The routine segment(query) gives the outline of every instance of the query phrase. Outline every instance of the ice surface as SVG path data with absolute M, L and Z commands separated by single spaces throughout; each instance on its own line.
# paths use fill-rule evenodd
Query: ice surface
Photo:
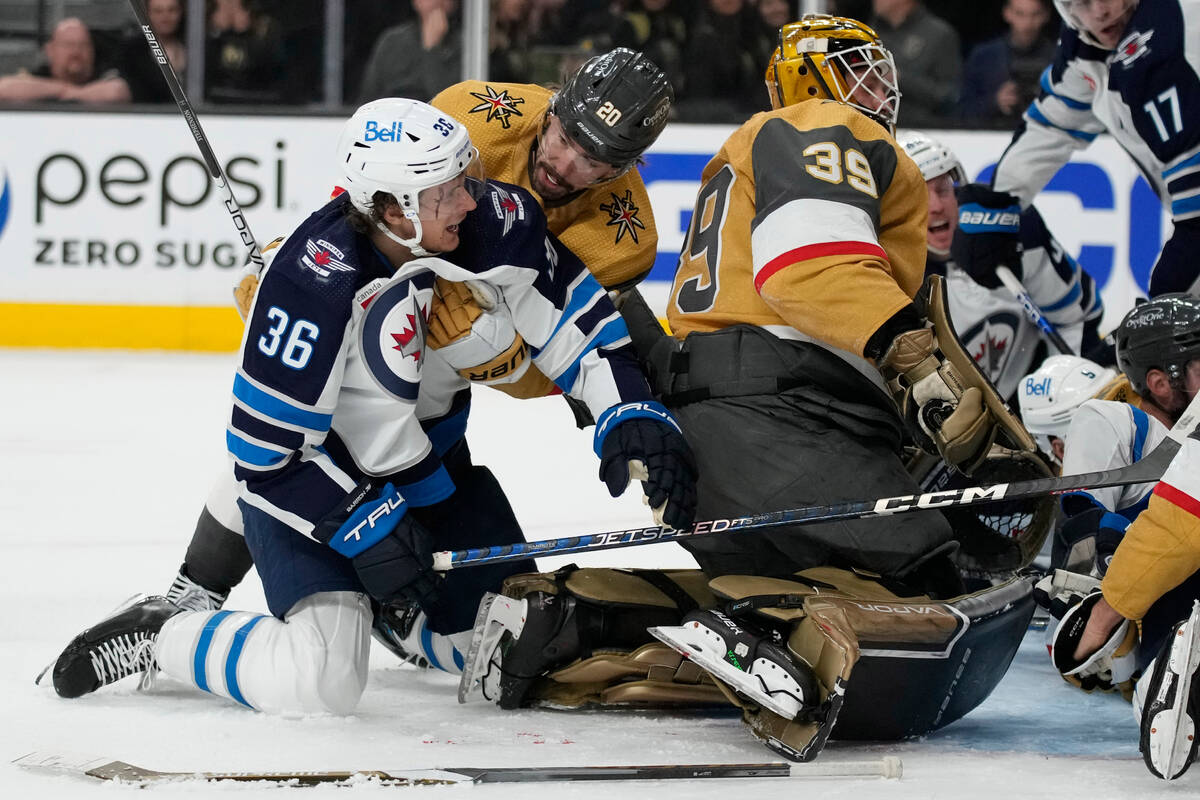
M 176 571 L 212 477 L 223 464 L 223 431 L 232 377 L 233 356 L 0 350 L 0 598 L 6 611 L 0 619 L 0 795 L 7 798 L 146 797 L 135 789 L 28 773 L 7 762 L 34 750 L 98 754 L 161 770 L 406 769 L 442 766 L 580 765 L 775 761 L 730 714 L 503 712 L 489 705 L 457 706 L 451 677 L 401 666 L 377 647 L 360 711 L 352 718 L 270 718 L 166 679 L 142 693 L 129 681 L 75 701 L 59 700 L 48 686 L 34 687 L 33 678 L 71 637 L 135 591 L 164 592 Z M 1114 695 L 1085 695 L 1061 682 L 1050 669 L 1040 633 L 1030 633 L 1009 673 L 990 699 L 966 718 L 923 740 L 880 744 L 830 743 L 820 763 L 898 755 L 904 762 L 903 780 L 707 780 L 686 782 L 474 786 L 397 789 L 370 785 L 297 790 L 241 784 L 175 784 L 150 790 L 156 795 L 264 797 L 291 791 L 314 797 L 410 792 L 415 796 L 634 798 L 669 796 L 777 798 L 1087 798 L 1195 797 L 1200 786 L 1200 767 L 1170 785 L 1151 777 L 1139 759 L 1130 707 Z M 468 437 L 477 462 L 489 465 L 504 484 L 530 539 L 602 531 L 645 523 L 649 517 L 636 496 L 612 501 L 598 479 L 589 434 L 576 431 L 561 399 L 516 402 L 489 390 L 477 393 Z M 638 566 L 688 566 L 691 559 L 674 545 L 654 545 L 576 557 L 578 563 Z M 266 609 L 253 575 L 230 597 L 229 608 Z

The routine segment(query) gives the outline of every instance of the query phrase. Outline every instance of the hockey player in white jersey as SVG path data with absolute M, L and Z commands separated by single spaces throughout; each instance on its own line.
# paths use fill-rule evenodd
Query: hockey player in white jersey
M 1200 248 L 1200 53 L 1194 44 L 1200 33 L 1200 0 L 1054 0 L 1064 21 L 1054 61 L 1041 76 L 1041 94 L 1024 114 L 1023 122 L 997 165 L 990 190 L 973 185 L 971 199 L 982 214 L 981 230 L 1002 234 L 1000 216 L 986 213 L 1016 206 L 1027 207 L 1073 152 L 1089 145 L 1100 133 L 1108 132 L 1129 153 L 1170 214 L 1175 229 L 1160 253 L 1149 283 L 1149 295 L 1200 290 L 1200 268 L 1194 256 Z M 983 269 L 976 280 L 996 280 Z
M 968 182 L 957 156 L 935 137 L 920 131 L 901 131 L 896 138 L 921 170 L 929 195 L 926 273 L 945 276 L 952 320 L 960 340 L 1004 398 L 1012 403 L 1019 381 L 1048 355 L 1039 328 L 1026 317 L 1020 301 L 1007 288 L 982 286 L 971 277 L 971 265 L 958 263 L 959 247 L 951 254 L 954 239 L 964 236 L 958 232 L 959 208 L 954 189 Z M 1019 217 L 1020 253 L 1015 249 L 1008 265 L 1021 279 L 1031 298 L 1076 353 L 1099 339 L 1096 330 L 1104 310 L 1093 280 L 1051 235 L 1037 209 L 1030 206 Z
M 1079 356 L 1056 355 L 1049 357 L 1035 370 L 1020 381 L 1017 390 L 1018 404 L 1022 420 L 1027 430 L 1035 436 L 1042 451 L 1051 456 L 1061 466 L 1065 450 L 1064 439 L 1078 408 L 1085 402 L 1099 396 L 1119 375 L 1116 371 Z
M 515 186 L 484 183 L 474 148 L 463 127 L 425 103 L 393 98 L 366 104 L 345 124 L 336 154 L 348 190 L 309 217 L 284 244 L 257 292 L 244 336 L 226 441 L 235 465 L 246 537 L 271 613 L 187 611 L 163 598 L 149 598 L 81 633 L 60 656 L 52 672 L 56 692 L 76 698 L 130 674 L 157 671 L 255 709 L 278 713 L 351 712 L 365 685 L 372 602 L 417 601 L 439 635 L 469 631 L 479 597 L 531 563 L 438 576 L 432 570 L 432 550 L 503 542 L 520 530 L 475 508 L 480 501 L 511 515 L 501 492 L 476 488 L 479 477 L 465 448 L 468 384 L 445 360 L 429 354 L 426 344 L 429 311 L 437 279 L 478 282 L 482 291 L 502 298 L 535 364 L 565 392 L 586 404 L 599 421 L 594 445 L 609 489 L 622 490 L 639 461 L 650 501 L 671 525 L 690 525 L 695 503 L 695 463 L 671 415 L 651 399 L 622 322 L 603 289 L 572 254 L 545 231 L 545 220 L 532 196 Z

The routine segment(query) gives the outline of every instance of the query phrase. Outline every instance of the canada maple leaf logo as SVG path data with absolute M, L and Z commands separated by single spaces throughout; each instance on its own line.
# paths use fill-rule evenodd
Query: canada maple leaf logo
M 405 357 L 413 357 L 419 366 L 422 362 L 423 347 L 428 331 L 427 322 L 428 308 L 419 306 L 417 299 L 413 296 L 413 313 L 406 313 L 407 325 L 401 332 L 390 334 L 396 343 L 392 349 L 399 351 Z

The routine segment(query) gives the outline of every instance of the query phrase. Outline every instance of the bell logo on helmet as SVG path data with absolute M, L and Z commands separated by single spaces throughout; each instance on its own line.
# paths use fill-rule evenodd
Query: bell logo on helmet
M 364 129 L 363 142 L 379 141 L 384 142 L 395 142 L 399 140 L 403 125 L 402 121 L 394 120 L 381 126 L 379 122 L 372 120 L 366 120 Z
M 1048 395 L 1050 391 L 1051 379 L 1048 377 L 1040 381 L 1036 381 L 1033 377 L 1027 377 L 1025 383 L 1025 391 L 1026 395 L 1035 396 L 1044 396 Z

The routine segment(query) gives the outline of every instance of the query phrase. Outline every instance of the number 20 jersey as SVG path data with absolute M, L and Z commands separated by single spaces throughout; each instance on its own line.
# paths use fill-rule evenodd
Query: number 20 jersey
M 922 283 L 926 256 L 927 190 L 918 168 L 883 127 L 856 111 L 832 101 L 813 100 L 755 115 L 732 134 L 705 168 L 668 305 L 668 320 L 674 335 L 681 339 L 691 332 L 713 331 L 741 323 L 761 326 L 781 338 L 811 341 L 833 350 L 862 372 L 870 369 L 861 358 L 868 339 L 883 323 L 910 302 Z

